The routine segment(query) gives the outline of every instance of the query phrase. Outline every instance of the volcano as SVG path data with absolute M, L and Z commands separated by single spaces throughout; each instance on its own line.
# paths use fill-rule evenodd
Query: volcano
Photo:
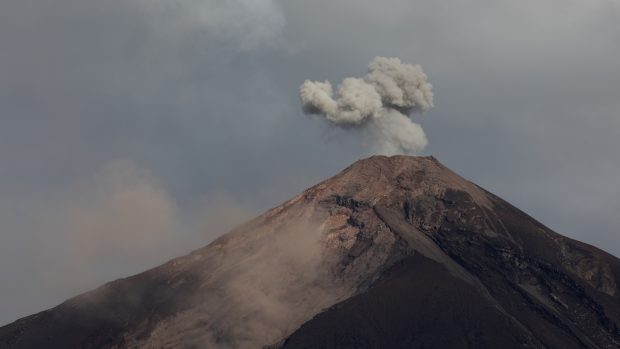
M 111 282 L 71 299 L 58 306 L 0 328 L 0 348 L 472 348 L 620 348 L 620 260 L 604 251 L 558 234 L 496 196 L 455 174 L 432 157 L 376 156 L 356 162 L 337 175 L 305 191 L 198 250 L 140 274 Z

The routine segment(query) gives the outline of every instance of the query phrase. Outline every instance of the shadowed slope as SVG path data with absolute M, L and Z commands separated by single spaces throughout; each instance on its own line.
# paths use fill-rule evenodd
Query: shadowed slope
M 475 288 L 461 279 L 454 276 L 439 264 L 417 253 L 397 263 L 367 292 L 353 297 L 331 308 L 303 326 L 288 339 L 284 348 L 486 348 L 533 347 L 539 345 L 527 330 L 521 327 L 490 302 Z

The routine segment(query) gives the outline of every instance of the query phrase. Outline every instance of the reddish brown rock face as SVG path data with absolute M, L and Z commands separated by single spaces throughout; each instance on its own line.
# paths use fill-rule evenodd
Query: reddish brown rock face
M 558 235 L 502 200 L 453 173 L 432 157 L 378 156 L 356 162 L 336 176 L 317 185 L 201 249 L 134 277 L 118 280 L 70 300 L 53 309 L 20 320 L 0 329 L 0 348 L 205 348 L 259 348 L 267 346 L 290 348 L 504 348 L 515 347 L 546 348 L 620 348 L 620 300 L 617 288 L 620 272 L 619 259 L 597 249 Z

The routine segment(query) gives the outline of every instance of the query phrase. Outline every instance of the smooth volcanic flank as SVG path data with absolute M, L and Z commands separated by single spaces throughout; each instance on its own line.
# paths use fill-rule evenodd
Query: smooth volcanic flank
M 0 348 L 526 348 L 620 348 L 620 260 L 600 250 L 557 234 L 509 204 L 449 170 L 432 157 L 376 156 L 357 162 L 335 176 L 315 186 L 200 249 L 136 276 L 113 281 L 95 290 L 75 297 L 52 309 L 19 320 L 0 329 Z

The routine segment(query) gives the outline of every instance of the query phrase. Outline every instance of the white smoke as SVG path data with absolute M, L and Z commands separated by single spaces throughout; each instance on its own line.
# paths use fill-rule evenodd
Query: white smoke
M 331 125 L 346 129 L 357 128 L 362 130 L 375 146 L 378 152 L 389 155 L 402 153 L 415 154 L 424 149 L 427 144 L 426 136 L 420 125 L 414 122 L 408 117 L 411 113 L 426 111 L 433 107 L 433 97 L 432 86 L 428 81 L 420 65 L 403 64 L 398 58 L 377 57 L 369 64 L 367 76 L 360 78 L 345 78 L 339 86 L 335 98 L 332 85 L 329 81 L 322 82 L 306 80 L 300 87 L 300 96 L 304 113 L 322 115 Z

